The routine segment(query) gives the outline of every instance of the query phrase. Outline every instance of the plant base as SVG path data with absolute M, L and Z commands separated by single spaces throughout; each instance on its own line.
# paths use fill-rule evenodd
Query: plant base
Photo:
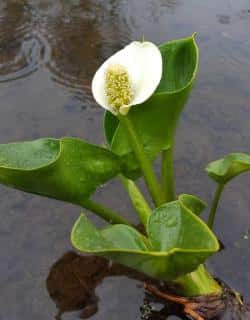
M 162 287 L 160 288 L 149 284 L 145 284 L 146 294 L 145 303 L 141 310 L 143 320 L 160 320 L 167 319 L 168 316 L 172 315 L 176 315 L 182 318 L 190 317 L 195 320 L 209 320 L 213 319 L 224 320 L 250 320 L 250 305 L 246 304 L 241 296 L 224 283 L 217 280 L 223 289 L 221 294 L 215 296 L 214 294 L 187 298 L 174 295 L 172 292 L 166 291 L 166 287 Z M 153 307 L 155 302 L 164 304 L 162 310 L 157 310 Z

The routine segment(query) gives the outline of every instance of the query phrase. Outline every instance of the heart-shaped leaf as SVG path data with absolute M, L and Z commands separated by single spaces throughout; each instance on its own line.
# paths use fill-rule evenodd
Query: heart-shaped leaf
M 27 142 L 4 144 L 0 145 L 0 183 L 31 193 L 33 193 L 77 204 L 80 204 L 94 192 L 96 188 L 115 176 L 120 172 L 120 160 L 118 156 L 107 150 L 97 146 L 89 144 L 82 140 L 74 138 L 63 138 L 61 139 L 43 139 Z
M 208 175 L 218 183 L 223 185 L 230 181 L 232 179 L 240 174 L 250 170 L 250 155 L 243 153 L 232 153 L 221 159 L 211 162 L 206 168 Z
M 147 238 L 132 227 L 124 225 L 115 225 L 99 230 L 87 220 L 86 216 L 81 215 L 72 230 L 71 239 L 73 246 L 79 250 L 85 252 L 103 256 L 107 258 L 135 269 L 155 278 L 168 280 L 172 280 L 197 268 L 202 263 L 212 254 L 219 250 L 219 246 L 218 241 L 213 233 L 201 219 L 191 212 L 190 208 L 197 206 L 192 204 L 189 208 L 187 204 L 191 202 L 191 197 L 185 205 L 179 200 L 168 203 L 154 210 L 148 221 L 147 232 L 149 237 Z M 198 203 L 199 199 L 193 197 L 195 202 Z
M 145 148 L 145 151 L 151 161 L 155 159 L 160 151 L 167 149 L 172 145 L 179 116 L 187 100 L 197 73 L 198 63 L 198 49 L 193 36 L 188 38 L 168 42 L 161 45 L 160 50 L 162 54 L 163 62 L 163 73 L 161 81 L 156 91 L 151 98 L 144 103 L 131 108 L 129 115 Z M 104 120 L 105 135 L 108 143 L 112 151 L 121 156 L 130 156 L 124 167 L 124 173 L 132 179 L 139 176 L 137 169 L 138 165 L 134 157 L 131 160 L 131 155 L 133 151 L 127 137 L 126 128 L 124 128 L 117 118 L 109 112 L 106 112 Z

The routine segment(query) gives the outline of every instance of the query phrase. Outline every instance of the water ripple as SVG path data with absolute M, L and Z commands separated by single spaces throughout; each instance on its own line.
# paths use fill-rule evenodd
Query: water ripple
M 130 31 L 129 27 L 121 16 L 121 5 L 110 1 L 104 4 L 98 1 L 80 1 L 76 0 L 68 2 L 60 1 L 51 2 L 37 1 L 24 1 L 11 3 L 6 0 L 0 10 L 0 82 L 7 82 L 30 76 L 44 65 L 49 70 L 51 79 L 58 84 L 66 88 L 70 92 L 79 97 L 84 95 L 84 100 L 91 103 L 90 82 L 95 71 L 104 59 L 130 41 Z
M 37 33 L 31 33 L 24 36 L 21 42 L 18 46 L 14 46 L 9 48 L 4 48 L 1 53 L 0 70 L 0 82 L 6 82 L 15 80 L 27 77 L 36 71 L 50 59 L 50 47 L 47 41 L 41 34 Z

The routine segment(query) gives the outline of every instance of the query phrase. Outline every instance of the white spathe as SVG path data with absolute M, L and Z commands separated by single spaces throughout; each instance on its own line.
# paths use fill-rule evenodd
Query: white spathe
M 133 91 L 133 96 L 129 104 L 120 108 L 119 112 L 125 115 L 129 111 L 130 107 L 144 102 L 154 93 L 162 77 L 162 57 L 159 48 L 154 44 L 150 42 L 142 42 L 134 41 L 107 59 L 99 68 L 96 72 L 92 81 L 92 92 L 95 99 L 99 105 L 117 115 L 117 111 L 108 104 L 108 99 L 106 93 L 106 71 L 113 65 L 119 65 L 123 67 L 128 74 L 131 87 Z

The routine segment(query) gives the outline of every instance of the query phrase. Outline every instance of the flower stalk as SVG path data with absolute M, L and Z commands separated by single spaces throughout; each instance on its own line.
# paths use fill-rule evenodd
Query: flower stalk
M 163 151 L 162 152 L 161 176 L 162 178 L 162 187 L 165 201 L 168 202 L 175 200 L 174 181 L 174 174 L 173 153 L 173 148 L 171 145 L 169 148 Z

